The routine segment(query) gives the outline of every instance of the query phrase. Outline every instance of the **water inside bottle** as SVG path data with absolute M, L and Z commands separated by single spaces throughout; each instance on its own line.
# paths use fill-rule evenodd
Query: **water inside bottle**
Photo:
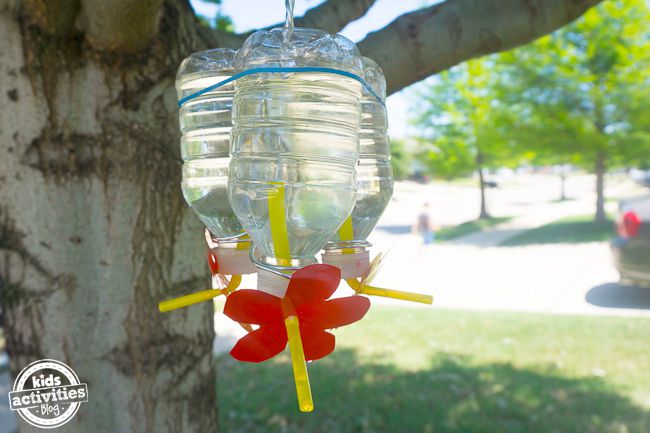
M 230 206 L 227 197 L 227 183 L 229 163 L 230 132 L 232 127 L 232 100 L 234 93 L 233 84 L 227 84 L 192 98 L 184 103 L 179 112 L 180 126 L 183 134 L 181 140 L 181 154 L 184 161 L 181 187 L 185 199 L 202 223 L 218 238 L 232 237 L 242 233 L 243 229 Z M 192 54 L 181 65 L 176 85 L 179 99 L 185 98 L 229 78 L 232 74 L 232 62 L 234 58 L 234 51 L 221 49 Z
M 351 213 L 351 217 L 354 236 L 354 240 L 366 240 L 376 225 L 384 210 L 390 201 L 393 190 L 392 170 L 389 161 L 382 161 L 370 160 L 368 161 L 360 160 L 357 170 L 357 190 L 356 203 Z M 336 241 L 341 241 L 340 236 L 338 232 L 334 239 Z
M 314 256 L 351 211 L 355 201 L 354 162 L 358 156 L 356 145 L 358 134 L 355 124 L 359 119 L 358 97 L 360 84 L 352 79 L 334 77 L 330 74 L 294 74 L 289 78 L 269 75 L 239 82 L 235 105 L 233 155 L 231 166 L 230 197 L 233 208 L 255 243 L 266 256 L 277 257 L 269 216 L 269 197 L 282 185 L 284 189 L 284 211 L 289 243 L 290 257 L 306 260 Z
M 341 233 L 337 232 L 333 238 L 334 242 L 357 240 L 365 240 L 374 228 L 392 196 L 393 186 L 392 169 L 390 165 L 390 146 L 387 131 L 387 118 L 385 105 L 365 89 L 361 102 L 362 115 L 359 133 L 359 162 L 356 169 L 357 175 L 357 193 L 356 204 L 351 214 L 353 239 L 347 239 L 350 233 L 345 234 L 346 239 L 341 239 Z M 379 66 L 372 59 L 364 58 L 364 77 L 380 97 L 385 97 L 385 80 Z
M 216 236 L 220 238 L 232 237 L 243 232 L 242 227 L 231 208 L 227 196 L 227 184 L 230 158 L 206 158 L 188 161 L 183 166 L 182 192 L 186 200 L 203 224 Z
M 308 263 L 350 214 L 355 201 L 355 165 L 358 159 L 361 87 L 358 81 L 341 75 L 315 72 L 275 72 L 243 77 L 237 81 L 233 107 L 232 154 L 228 192 L 232 207 L 267 263 L 284 266 L 288 263 Z M 361 56 L 354 43 L 339 35 L 330 35 L 320 30 L 291 27 L 293 2 L 288 2 L 286 27 L 256 32 L 248 38 L 239 51 L 235 63 L 238 71 L 259 67 L 329 67 L 359 75 L 363 72 Z

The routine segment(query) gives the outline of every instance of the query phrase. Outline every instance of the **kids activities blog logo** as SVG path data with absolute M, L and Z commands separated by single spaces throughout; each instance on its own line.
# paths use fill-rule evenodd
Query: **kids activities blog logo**
M 9 394 L 10 409 L 17 412 L 27 423 L 40 428 L 53 428 L 61 426 L 70 421 L 77 412 L 81 403 L 88 401 L 87 384 L 80 382 L 75 372 L 65 364 L 55 360 L 45 359 L 31 363 L 21 371 L 14 382 L 13 389 Z

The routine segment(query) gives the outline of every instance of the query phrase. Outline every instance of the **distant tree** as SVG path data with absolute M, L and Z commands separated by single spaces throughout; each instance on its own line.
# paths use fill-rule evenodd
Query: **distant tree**
M 650 103 L 650 42 L 648 28 L 650 17 L 646 0 L 618 1 L 603 2 L 573 24 L 539 40 L 529 46 L 499 55 L 495 71 L 499 79 L 496 87 L 500 102 L 509 108 L 512 125 L 511 133 L 521 147 L 531 151 L 540 158 L 557 163 L 573 162 L 584 166 L 596 175 L 596 202 L 595 221 L 602 222 L 606 220 L 604 205 L 604 179 L 607 168 L 647 164 L 650 153 Z
M 492 84 L 495 97 L 491 103 L 500 111 L 499 121 L 505 135 L 509 140 L 511 147 L 518 148 L 516 154 L 521 155 L 523 159 L 535 166 L 557 166 L 560 183 L 560 200 L 566 200 L 566 180 L 568 168 L 573 165 L 584 165 L 584 159 L 577 145 L 578 141 L 577 132 L 566 126 L 567 118 L 560 113 L 556 112 L 545 112 L 550 107 L 538 106 L 535 110 L 525 109 L 515 101 L 520 95 L 513 91 L 511 82 L 504 86 L 498 80 Z M 500 65 L 496 65 L 497 77 L 502 80 L 508 80 L 508 75 L 497 73 Z
M 201 0 L 205 3 L 210 3 L 216 5 L 216 12 L 213 17 L 202 15 L 197 13 L 197 18 L 199 22 L 207 27 L 211 27 L 223 33 L 234 33 L 234 24 L 231 18 L 223 13 L 222 6 L 223 8 L 223 0 Z
M 411 164 L 414 156 L 408 151 L 403 141 L 399 139 L 391 139 L 391 152 L 392 154 L 391 163 L 393 171 L 393 175 L 396 180 L 406 179 L 411 173 Z
M 492 60 L 488 58 L 471 60 L 448 71 L 443 72 L 426 84 L 420 92 L 414 122 L 418 126 L 422 150 L 417 157 L 426 165 L 433 176 L 449 179 L 468 174 L 475 170 L 478 175 L 481 197 L 479 218 L 489 218 L 485 194 L 485 170 L 511 164 L 518 159 L 515 151 L 519 149 L 510 145 L 508 134 L 501 129 L 509 123 L 501 121 L 508 113 L 493 106 L 493 98 L 489 71 L 493 65 Z

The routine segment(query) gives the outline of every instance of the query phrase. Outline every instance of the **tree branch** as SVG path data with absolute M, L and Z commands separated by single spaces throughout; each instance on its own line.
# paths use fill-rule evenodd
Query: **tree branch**
M 331 34 L 341 31 L 347 24 L 360 18 L 369 10 L 376 0 L 329 0 L 307 11 L 303 17 L 294 19 L 296 27 L 317 28 L 321 29 Z
M 359 45 L 361 52 L 377 61 L 383 69 L 387 78 L 388 94 L 393 93 L 413 83 L 472 58 L 509 49 L 530 42 L 563 26 L 577 18 L 602 0 L 448 0 L 433 6 L 401 16 L 384 28 L 367 36 Z
M 161 14 L 162 0 L 142 0 L 138 1 L 126 0 L 82 0 L 82 23 L 87 40 L 95 49 L 120 52 L 134 52 L 148 46 L 153 38 L 157 33 Z
M 73 31 L 74 23 L 80 8 L 79 0 L 24 0 L 22 10 L 23 14 L 29 24 L 38 27 L 47 34 L 63 35 Z
M 343 29 L 349 23 L 356 20 L 364 15 L 370 8 L 374 4 L 376 0 L 329 0 L 309 10 L 301 17 L 294 19 L 295 27 L 318 28 L 332 34 L 336 33 Z M 243 42 L 252 32 L 248 32 L 241 34 L 235 34 L 217 31 L 218 40 L 223 45 L 233 48 L 239 48 Z M 265 29 L 269 29 L 283 25 L 285 23 L 278 23 Z

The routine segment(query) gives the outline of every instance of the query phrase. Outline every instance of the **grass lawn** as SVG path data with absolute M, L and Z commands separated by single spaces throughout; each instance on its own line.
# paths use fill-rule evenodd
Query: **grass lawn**
M 500 245 L 505 246 L 518 246 L 536 244 L 565 243 L 576 243 L 604 241 L 612 237 L 614 233 L 613 220 L 609 219 L 606 223 L 598 224 L 594 223 L 593 219 L 593 215 L 585 215 L 581 216 L 575 216 L 561 219 L 540 227 L 527 231 L 508 239 Z
M 492 226 L 509 221 L 513 217 L 495 217 L 493 218 L 482 219 L 465 222 L 456 226 L 443 228 L 436 232 L 436 239 L 442 241 L 449 240 L 470 234 L 474 232 L 483 230 Z
M 291 369 L 286 351 L 274 359 L 261 364 L 238 363 L 227 356 L 219 357 L 219 389 L 221 431 L 254 433 L 291 432 L 319 433 L 386 432 L 420 433 L 425 432 L 491 433 L 512 432 L 561 433 L 647 433 L 650 429 L 650 318 L 581 317 L 508 313 L 479 313 L 420 308 L 375 307 L 362 322 L 337 330 L 337 349 L 332 355 L 311 364 L 309 370 L 316 409 L 311 415 L 298 413 Z

